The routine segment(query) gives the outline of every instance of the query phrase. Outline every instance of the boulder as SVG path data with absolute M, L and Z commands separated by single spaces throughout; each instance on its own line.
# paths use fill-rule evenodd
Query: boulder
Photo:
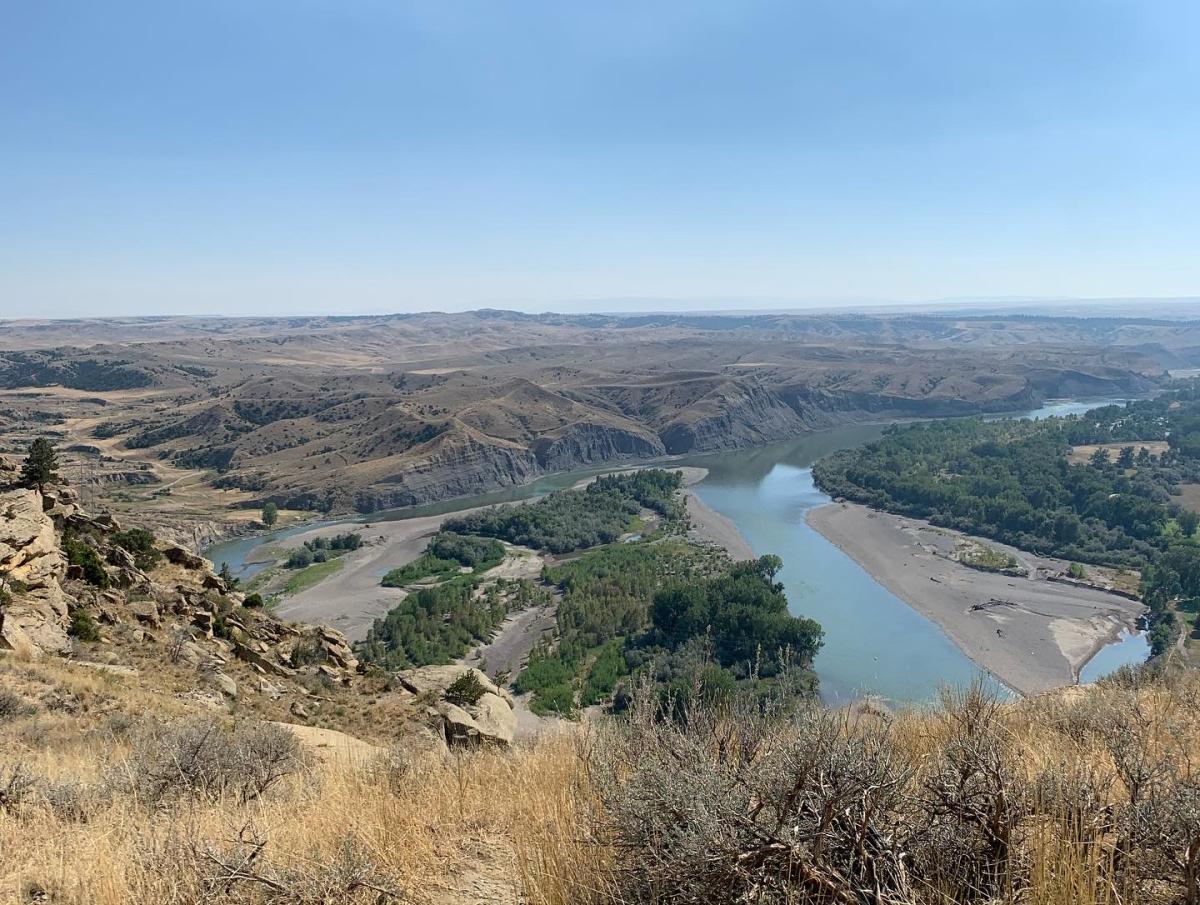
M 202 636 L 211 639 L 213 636 L 214 620 L 212 612 L 204 610 L 199 610 L 192 615 L 192 624 L 199 632 Z
M 184 568 L 194 570 L 209 569 L 210 565 L 206 560 L 177 545 L 169 545 L 163 551 L 164 557 L 173 564 L 178 565 Z
M 234 650 L 237 656 L 251 665 L 265 672 L 274 674 L 283 677 L 290 677 L 296 674 L 295 670 L 282 664 L 265 654 L 255 650 L 247 644 L 235 641 Z
M 235 700 L 238 696 L 238 687 L 236 682 L 225 673 L 218 671 L 214 671 L 207 674 L 207 680 L 224 695 Z
M 487 675 L 475 668 L 456 664 L 426 666 L 404 671 L 396 674 L 396 680 L 403 688 L 416 695 L 435 693 L 440 698 L 449 687 L 466 673 L 473 673 L 485 692 L 496 696 L 507 702 L 511 708 L 512 698 L 506 691 L 499 688 Z
M 67 564 L 59 546 L 53 521 L 43 512 L 41 498 L 37 491 L 20 488 L 0 493 L 0 577 L 4 578 L 9 600 L 0 607 L 0 650 L 26 650 L 33 654 L 49 652 L 66 653 L 72 645 L 67 635 L 69 599 L 58 582 L 66 576 Z
M 468 709 L 443 701 L 438 704 L 437 711 L 443 723 L 443 731 L 448 745 L 452 747 L 476 747 L 484 745 L 508 746 L 512 742 L 516 726 L 515 715 L 504 700 L 495 695 L 489 693 L 482 696 L 479 703 Z
M 153 599 L 133 601 L 129 605 L 129 611 L 133 617 L 143 624 L 156 628 L 161 628 L 161 618 L 158 607 Z
M 475 704 L 467 708 L 474 718 L 476 724 L 488 739 L 507 745 L 512 742 L 516 728 L 516 717 L 512 707 L 506 700 L 494 694 L 486 693 Z
M 34 490 L 18 489 L 0 493 L 0 574 L 31 587 L 44 587 L 65 575 L 66 561 L 60 549 L 53 521 L 42 511 L 40 495 Z

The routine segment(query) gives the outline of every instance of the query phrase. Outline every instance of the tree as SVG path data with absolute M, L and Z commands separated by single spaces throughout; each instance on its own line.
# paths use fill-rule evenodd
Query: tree
M 21 481 L 24 486 L 43 492 L 46 484 L 58 481 L 59 477 L 56 470 L 58 465 L 55 447 L 50 441 L 44 438 L 37 438 L 31 442 L 28 454 L 21 471 Z
M 1094 468 L 1098 468 L 1102 469 L 1106 467 L 1110 464 L 1109 451 L 1101 446 L 1094 451 L 1090 459 L 1090 465 Z
M 1132 446 L 1122 447 L 1119 453 L 1117 460 L 1117 465 L 1123 469 L 1128 469 L 1134 467 L 1134 450 Z
M 1189 537 L 1193 536 L 1200 525 L 1200 514 L 1188 509 L 1180 510 L 1176 520 L 1185 537 Z
M 278 506 L 273 502 L 268 502 L 263 506 L 261 515 L 262 521 L 267 527 L 272 527 L 278 522 Z

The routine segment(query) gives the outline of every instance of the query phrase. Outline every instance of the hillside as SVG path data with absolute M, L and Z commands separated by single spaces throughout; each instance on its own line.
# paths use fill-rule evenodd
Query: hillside
M 52 434 L 95 496 L 116 512 L 132 511 L 183 541 L 236 530 L 237 510 L 258 508 L 266 500 L 305 511 L 374 511 L 506 488 L 554 472 L 600 464 L 761 445 L 847 422 L 1022 410 L 1057 396 L 1124 396 L 1150 393 L 1166 368 L 1195 366 L 1200 334 L 1191 322 L 1110 319 L 824 315 L 575 317 L 481 311 L 363 318 L 164 319 L 6 323 L 0 342 L 0 430 L 5 448 L 16 453 L 31 436 Z

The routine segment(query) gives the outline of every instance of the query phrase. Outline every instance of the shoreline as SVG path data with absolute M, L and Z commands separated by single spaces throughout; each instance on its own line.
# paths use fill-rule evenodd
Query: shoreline
M 877 512 L 855 503 L 829 503 L 808 512 L 808 524 L 866 571 L 878 583 L 932 622 L 975 664 L 1020 694 L 1027 695 L 1078 683 L 1081 671 L 1101 650 L 1120 638 L 1123 630 L 1135 631 L 1143 604 L 1102 590 L 1047 581 L 1042 575 L 1066 565 L 1060 561 L 1029 554 L 992 541 L 983 541 L 990 547 L 1014 553 L 1034 577 L 978 571 L 948 559 L 947 554 L 964 535 L 916 519 Z

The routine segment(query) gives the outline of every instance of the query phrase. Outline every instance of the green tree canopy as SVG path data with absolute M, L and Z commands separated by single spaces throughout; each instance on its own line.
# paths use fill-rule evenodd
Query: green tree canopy
M 27 487 L 43 491 L 46 484 L 56 482 L 60 479 L 57 473 L 58 462 L 55 448 L 52 442 L 45 438 L 37 438 L 31 442 L 28 454 L 22 466 L 21 477 L 22 484 Z

